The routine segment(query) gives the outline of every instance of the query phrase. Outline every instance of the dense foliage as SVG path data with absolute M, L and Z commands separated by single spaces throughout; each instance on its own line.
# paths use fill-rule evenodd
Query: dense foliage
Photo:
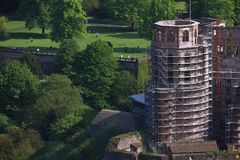
M 148 38 L 154 39 L 155 35 L 154 25 L 153 24 L 158 21 L 163 20 L 175 19 L 176 18 L 175 1 L 173 0 L 151 0 L 150 3 L 151 4 L 148 4 L 143 14 L 142 15 L 142 21 L 140 21 L 139 34 L 143 36 L 150 37 Z
M 120 20 L 127 22 L 130 26 L 131 30 L 133 30 L 135 26 L 141 19 L 141 13 L 145 12 L 144 11 L 144 9 L 147 4 L 147 0 L 117 0 L 115 6 L 115 16 Z
M 133 75 L 126 71 L 123 71 L 119 72 L 114 82 L 111 93 L 111 98 L 110 98 L 114 106 L 121 110 L 126 109 L 124 110 L 129 110 L 131 102 L 129 98 L 129 96 L 136 93 L 137 89 L 137 84 L 136 80 Z
M 18 10 L 19 4 L 20 1 L 18 0 L 1 0 L 0 11 L 1 12 L 8 14 L 10 14 L 14 13 Z
M 80 48 L 76 40 L 70 39 L 64 39 L 60 44 L 60 48 L 59 52 L 57 56 L 56 65 L 56 69 L 58 73 L 64 74 L 70 76 L 68 77 L 72 77 L 75 73 L 73 66 L 74 58 L 79 51 L 80 53 Z
M 87 21 L 85 12 L 82 7 L 82 0 L 57 0 L 53 2 L 52 7 L 54 7 L 52 15 L 52 19 L 51 23 L 52 27 L 51 32 L 51 36 L 52 40 L 59 42 L 65 39 L 70 39 L 79 38 L 83 37 L 83 36 L 86 31 L 86 25 Z
M 20 62 L 27 64 L 28 68 L 30 69 L 32 73 L 38 76 L 41 76 L 43 72 L 42 69 L 42 67 L 39 61 L 36 56 L 30 53 L 24 53 L 20 59 Z
M 97 109 L 105 108 L 109 105 L 106 101 L 109 96 L 110 91 L 116 74 L 117 64 L 115 59 L 113 56 L 113 50 L 109 43 L 103 41 L 97 40 L 99 41 L 94 42 L 87 46 L 85 50 L 76 58 L 74 63 L 76 72 L 75 83 L 82 87 L 86 102 Z
M 36 114 L 34 113 L 33 117 L 36 121 L 36 123 L 45 139 L 48 139 L 50 135 L 58 135 L 63 132 L 64 128 L 67 129 L 66 127 L 71 127 L 76 121 L 81 119 L 81 114 L 83 111 L 83 104 L 79 89 L 73 86 L 71 80 L 67 76 L 59 75 L 52 75 L 46 79 L 41 85 L 40 95 L 36 101 L 36 108 L 35 110 Z M 59 124 L 59 120 L 61 122 L 67 121 L 64 123 Z M 64 126 L 67 122 L 67 126 Z M 58 126 L 62 124 L 63 126 Z M 59 130 L 55 129 L 58 128 Z
M 35 102 L 35 98 L 37 94 L 37 90 L 38 80 L 31 72 L 25 64 L 21 64 L 20 62 L 16 61 L 11 61 L 5 65 L 0 71 L 0 108 L 1 112 L 12 118 L 13 118 L 18 121 L 23 119 L 28 111 L 30 106 Z
M 234 9 L 235 17 L 234 18 L 236 19 L 234 19 L 236 23 L 239 23 L 240 21 L 240 0 L 234 0 Z
M 20 160 L 27 159 L 37 151 L 44 145 L 44 143 L 41 139 L 40 135 L 34 130 L 28 129 L 30 130 L 24 130 L 16 128 L 10 128 L 12 129 L 7 129 L 4 134 L 0 134 L 0 160 Z
M 50 0 L 25 0 L 21 1 L 21 4 L 19 8 L 19 12 L 20 16 L 24 19 L 26 23 L 26 27 L 29 29 L 33 29 L 35 27 L 40 27 L 42 30 L 42 35 L 44 38 L 46 28 L 48 28 L 50 23 L 50 15 L 51 9 Z
M 192 3 L 192 14 L 194 18 L 205 17 L 211 17 L 226 20 L 228 26 L 233 26 L 235 18 L 236 17 L 234 16 L 239 17 L 238 12 L 239 12 L 238 9 L 240 4 L 238 3 L 234 3 L 234 0 L 217 0 L 219 1 L 213 0 L 193 0 Z M 234 10 L 235 6 L 237 8 Z M 236 6 L 233 5 L 235 4 Z M 237 18 L 236 20 L 238 20 Z
M 6 18 L 4 16 L 0 16 L 0 40 L 6 40 L 9 36 L 6 29 Z
M 100 6 L 100 1 L 98 0 L 83 0 L 83 7 L 84 9 L 88 14 L 89 15 L 97 16 L 96 12 L 99 10 Z

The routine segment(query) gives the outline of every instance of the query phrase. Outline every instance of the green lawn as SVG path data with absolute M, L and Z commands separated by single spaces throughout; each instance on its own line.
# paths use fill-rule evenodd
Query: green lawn
M 122 55 L 125 57 L 141 57 L 146 55 L 146 48 L 150 46 L 150 41 L 142 38 L 138 37 L 136 32 L 129 32 L 127 28 L 112 27 L 88 26 L 88 33 L 85 38 L 86 39 L 79 40 L 79 43 L 82 48 L 86 47 L 86 45 L 98 39 L 98 38 L 106 41 L 110 41 L 114 47 L 114 56 L 119 57 Z M 48 38 L 41 39 L 41 31 L 38 27 L 31 30 L 26 29 L 24 21 L 8 21 L 7 24 L 7 29 L 10 35 L 10 39 L 6 41 L 0 41 L 0 46 L 5 47 L 16 47 L 30 49 L 34 50 L 39 47 L 40 51 L 45 51 L 56 50 L 59 46 L 59 44 L 52 41 Z M 96 33 L 98 33 L 100 37 L 96 38 Z M 127 48 L 127 52 L 125 51 L 125 47 Z M 30 36 L 33 40 L 31 42 Z M 46 32 L 49 33 L 49 31 Z
M 186 11 L 187 9 L 186 3 L 184 2 L 177 2 L 176 4 L 176 8 L 177 10 L 181 10 Z

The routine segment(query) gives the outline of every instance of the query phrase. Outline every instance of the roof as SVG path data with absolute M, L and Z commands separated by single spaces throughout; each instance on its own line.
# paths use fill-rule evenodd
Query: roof
M 207 141 L 203 142 L 192 142 L 176 143 L 172 143 L 168 145 L 171 153 L 174 154 L 178 154 L 195 153 L 199 153 L 214 152 L 218 151 L 218 147 L 216 141 Z
M 133 113 L 117 111 L 114 110 L 102 109 L 96 116 L 92 122 L 90 127 L 90 131 L 91 135 L 95 135 L 97 132 L 106 127 L 110 125 L 113 125 L 118 127 L 124 131 L 132 131 L 134 128 L 134 116 L 131 114 Z
M 146 105 L 145 104 L 145 94 L 138 94 L 134 95 L 131 95 L 130 98 L 134 101 L 138 103 Z
M 159 26 L 168 27 L 180 27 L 178 28 L 182 27 L 185 27 L 194 26 L 199 24 L 200 23 L 192 20 L 168 20 L 166 21 L 160 21 L 155 23 L 155 25 Z

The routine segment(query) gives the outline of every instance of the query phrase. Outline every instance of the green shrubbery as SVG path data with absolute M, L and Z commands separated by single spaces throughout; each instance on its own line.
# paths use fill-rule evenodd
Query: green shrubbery
M 8 39 L 9 36 L 6 29 L 6 18 L 4 16 L 0 16 L 0 40 L 4 40 Z
M 27 131 L 20 129 L 7 129 L 4 134 L 0 134 L 0 160 L 20 160 L 27 159 L 43 146 L 44 144 L 40 137 L 40 135 L 34 130 L 25 130 Z

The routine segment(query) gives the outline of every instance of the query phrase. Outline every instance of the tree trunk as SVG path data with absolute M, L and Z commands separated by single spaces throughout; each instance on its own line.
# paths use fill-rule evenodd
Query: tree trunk
M 130 30 L 133 31 L 134 29 L 134 22 L 132 22 L 131 25 Z
M 45 36 L 45 27 L 42 27 L 42 38 L 46 37 Z

